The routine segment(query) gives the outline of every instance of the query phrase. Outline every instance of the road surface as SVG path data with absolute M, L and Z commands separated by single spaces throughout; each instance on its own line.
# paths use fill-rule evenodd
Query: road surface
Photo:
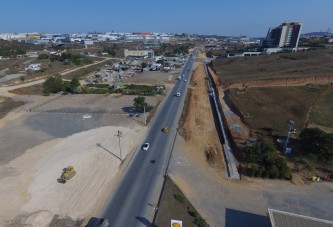
M 195 50 L 184 67 L 181 80 L 177 80 L 175 85 L 161 105 L 159 110 L 154 117 L 144 142 L 150 143 L 150 147 L 148 151 L 144 151 L 139 147 L 125 172 L 119 185 L 115 190 L 110 200 L 103 213 L 102 217 L 108 219 L 111 226 L 118 227 L 129 226 L 133 227 L 138 226 L 150 226 L 153 218 L 152 214 L 154 204 L 157 203 L 156 191 L 160 189 L 166 165 L 167 155 L 170 149 L 176 130 L 176 124 L 180 115 L 185 97 L 186 89 L 192 67 L 194 57 L 197 51 Z M 169 127 L 169 133 L 162 132 L 162 127 Z M 178 92 L 182 95 L 179 97 L 175 96 Z M 157 163 L 150 162 L 156 159 Z

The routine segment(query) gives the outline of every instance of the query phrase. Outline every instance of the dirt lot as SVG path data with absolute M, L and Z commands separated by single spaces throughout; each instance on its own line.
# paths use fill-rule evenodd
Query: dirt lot
M 104 201 L 114 187 L 118 171 L 123 170 L 131 156 L 145 134 L 146 129 L 143 125 L 143 116 L 131 118 L 127 115 L 133 103 L 133 96 L 122 96 L 118 97 L 99 95 L 91 95 L 87 97 L 79 95 L 40 97 L 29 96 L 31 100 L 24 107 L 35 107 L 33 112 L 28 112 L 23 109 L 19 109 L 9 114 L 0 121 L 0 161 L 0 226 L 21 226 L 25 224 L 33 226 L 47 226 L 51 221 L 57 223 L 58 219 L 54 220 L 54 215 L 60 215 L 60 219 L 68 216 L 73 226 L 75 221 L 98 215 L 99 210 L 103 207 Z M 78 172 L 67 184 L 58 184 L 57 179 L 61 174 L 61 170 L 68 165 L 73 165 Z M 118 137 L 115 136 L 118 130 L 122 131 L 121 146 L 122 155 L 119 152 Z M 157 103 L 153 96 L 146 99 L 152 105 Z M 124 164 L 120 165 L 119 156 L 125 160 Z M 101 144 L 100 148 L 95 144 Z
M 226 85 L 236 84 L 249 86 L 268 85 L 273 82 L 277 85 L 299 84 L 314 83 L 329 83 L 333 78 L 333 67 L 331 63 L 333 58 L 333 51 L 322 51 L 312 51 L 293 53 L 285 53 L 270 55 L 246 57 L 239 58 L 219 59 L 214 60 L 213 63 L 214 68 L 222 83 Z M 307 77 L 317 77 L 317 79 L 314 78 L 309 81 L 303 78 Z M 285 78 L 291 78 L 289 80 Z M 278 80 L 275 83 L 274 80 Z
M 205 76 L 205 72 L 203 64 L 199 64 L 194 71 L 190 82 L 190 86 L 186 100 L 184 110 L 182 114 L 180 125 L 180 133 L 188 142 L 191 147 L 189 150 L 192 154 L 201 156 L 203 160 L 207 160 L 209 164 L 220 168 L 224 168 L 224 162 L 222 148 L 218 134 L 215 128 L 214 116 L 210 104 Z M 195 109 L 195 112 L 190 110 Z
M 128 83 L 139 83 L 158 84 L 168 84 L 172 83 L 173 84 L 180 72 L 181 71 L 168 72 L 150 71 L 146 71 L 148 72 L 144 72 L 140 73 L 141 72 L 136 73 L 133 77 L 123 82 Z

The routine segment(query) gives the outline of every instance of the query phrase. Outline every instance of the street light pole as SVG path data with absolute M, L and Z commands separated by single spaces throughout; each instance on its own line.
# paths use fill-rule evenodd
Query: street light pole
M 144 108 L 144 117 L 145 123 L 144 123 L 146 126 L 146 116 L 145 105 Z
M 122 137 L 122 133 L 119 129 L 118 132 L 116 136 L 117 136 L 119 140 L 119 144 L 120 156 L 121 162 L 123 162 L 121 149 L 120 138 Z
M 289 141 L 290 136 L 292 133 L 296 133 L 296 128 L 294 127 L 295 123 L 294 121 L 290 120 L 288 122 L 288 127 L 287 136 L 284 147 L 283 151 L 286 155 L 287 145 Z

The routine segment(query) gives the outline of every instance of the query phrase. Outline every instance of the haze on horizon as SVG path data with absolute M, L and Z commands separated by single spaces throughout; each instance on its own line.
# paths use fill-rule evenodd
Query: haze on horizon
M 302 33 L 326 31 L 330 28 L 333 29 L 333 15 L 330 11 L 333 7 L 333 0 L 321 0 L 317 1 L 309 0 L 284 0 L 267 2 L 263 0 L 235 0 L 231 1 L 211 0 L 207 2 L 200 0 L 183 1 L 171 0 L 166 2 L 149 0 L 141 1 L 126 0 L 120 1 L 99 0 L 93 1 L 84 0 L 78 1 L 59 0 L 55 1 L 33 0 L 28 1 L 14 0 L 0 0 L 1 9 L 0 24 L 0 32 L 29 32 L 52 33 L 101 32 L 106 32 L 110 31 L 121 32 L 149 31 L 154 32 L 183 33 L 226 35 L 231 35 L 235 36 L 244 35 L 251 37 L 265 37 L 269 27 L 280 25 L 283 21 L 300 21 L 304 23 Z

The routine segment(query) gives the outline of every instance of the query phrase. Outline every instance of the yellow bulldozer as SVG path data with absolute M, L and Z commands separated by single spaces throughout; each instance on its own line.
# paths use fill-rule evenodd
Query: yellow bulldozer
M 56 180 L 60 183 L 66 183 L 67 181 L 68 180 L 72 178 L 76 173 L 76 171 L 73 166 L 69 166 L 65 168 L 64 168 L 62 173 L 60 177 Z

